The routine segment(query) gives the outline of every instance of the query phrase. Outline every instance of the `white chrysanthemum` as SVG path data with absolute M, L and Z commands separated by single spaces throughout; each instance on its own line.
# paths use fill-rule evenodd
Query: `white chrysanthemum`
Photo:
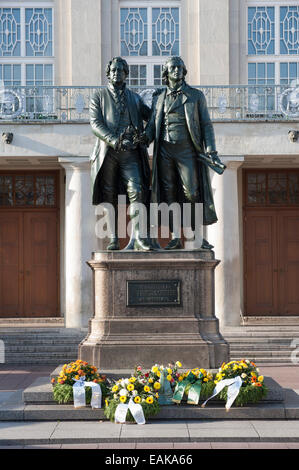
M 125 389 L 121 389 L 119 393 L 120 396 L 127 396 L 128 394 L 128 390 L 124 388 Z
M 241 378 L 245 379 L 247 376 L 247 374 L 243 373 L 241 374 Z

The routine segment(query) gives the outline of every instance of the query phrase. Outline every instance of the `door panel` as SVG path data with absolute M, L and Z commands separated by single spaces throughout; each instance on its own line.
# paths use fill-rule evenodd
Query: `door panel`
M 286 211 L 279 215 L 279 280 L 280 284 L 279 288 L 280 296 L 280 301 L 279 310 L 286 315 L 299 315 L 299 290 L 298 286 L 299 276 L 299 211 Z
M 22 242 L 23 236 L 23 222 L 22 213 L 15 212 L 13 213 L 0 213 L 0 315 L 6 317 L 23 316 L 23 311 L 23 246 Z
M 24 252 L 25 282 L 24 290 L 25 294 L 24 307 L 24 316 L 57 316 L 57 290 L 58 286 L 57 277 L 57 237 L 56 212 L 30 212 L 24 214 L 24 226 L 25 236 L 24 240 L 25 248 Z
M 246 309 L 247 315 L 273 315 L 276 309 L 277 299 L 277 275 L 275 271 L 276 257 L 275 248 L 276 219 L 274 214 L 259 212 L 247 213 L 245 226 L 246 234 L 246 298 L 247 296 Z

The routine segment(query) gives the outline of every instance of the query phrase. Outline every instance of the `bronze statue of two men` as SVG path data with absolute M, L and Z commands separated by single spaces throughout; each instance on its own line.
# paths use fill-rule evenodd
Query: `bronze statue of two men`
M 119 194 L 126 194 L 130 206 L 130 214 L 132 221 L 138 214 L 133 203 L 141 203 L 148 207 L 150 203 L 165 203 L 169 206 L 174 203 L 201 203 L 203 210 L 203 225 L 214 224 L 217 220 L 209 176 L 209 167 L 221 174 L 225 168 L 217 154 L 213 126 L 210 119 L 204 94 L 200 90 L 190 87 L 185 81 L 187 70 L 181 57 L 170 57 L 163 66 L 162 79 L 167 87 L 154 92 L 151 110 L 143 101 L 140 96 L 127 88 L 125 82 L 129 71 L 127 62 L 120 57 L 114 57 L 107 66 L 106 73 L 109 82 L 107 88 L 101 89 L 95 94 L 90 103 L 90 120 L 92 131 L 98 138 L 91 157 L 92 163 L 91 171 L 93 187 L 92 203 L 96 205 L 109 202 L 112 206 L 117 220 L 117 199 Z M 127 248 L 148 251 L 160 247 L 156 241 L 147 237 L 140 237 L 139 223 L 134 223 L 131 242 Z M 171 240 L 165 248 L 166 250 L 183 248 L 180 236 L 170 216 L 170 224 Z M 111 232 L 108 250 L 119 250 L 117 230 L 117 223 L 113 223 L 114 228 Z M 149 165 L 147 147 L 154 140 L 154 151 L 151 177 Z M 147 124 L 144 130 L 144 120 Z

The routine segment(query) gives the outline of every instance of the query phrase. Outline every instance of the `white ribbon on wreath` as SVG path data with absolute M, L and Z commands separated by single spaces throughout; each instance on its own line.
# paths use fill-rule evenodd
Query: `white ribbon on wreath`
M 226 379 L 222 380 L 216 384 L 213 393 L 201 406 L 201 407 L 205 407 L 207 402 L 211 399 L 217 395 L 227 386 L 228 386 L 227 393 L 227 399 L 225 407 L 228 412 L 230 408 L 234 402 L 238 395 L 241 387 L 242 385 L 242 380 L 240 376 L 236 377 L 231 379 Z
M 139 404 L 134 403 L 132 399 L 131 398 L 128 404 L 122 403 L 120 403 L 117 407 L 115 411 L 115 423 L 122 423 L 122 424 L 126 422 L 126 417 L 128 410 L 130 411 L 134 419 L 137 424 L 145 424 L 145 419 L 143 410 L 141 405 Z
M 101 388 L 99 384 L 93 382 L 85 381 L 85 375 L 78 380 L 73 378 L 75 382 L 73 385 L 73 389 L 74 407 L 77 408 L 86 406 L 86 402 L 85 387 L 92 387 L 91 408 L 101 408 L 102 397 L 102 393 Z

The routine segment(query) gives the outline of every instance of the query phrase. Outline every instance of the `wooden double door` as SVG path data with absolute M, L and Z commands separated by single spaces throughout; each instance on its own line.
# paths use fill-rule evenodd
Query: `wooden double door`
M 299 194 L 297 199 L 298 186 L 294 185 L 295 194 L 294 198 L 287 194 L 273 196 L 266 195 L 270 188 L 265 185 L 265 197 L 261 197 L 262 187 L 260 183 L 256 185 L 257 191 L 252 190 L 247 193 L 251 198 L 245 207 L 244 222 L 244 232 L 245 248 L 244 252 L 245 310 L 245 315 L 264 316 L 286 316 L 299 315 Z M 267 178 L 270 172 L 271 176 L 282 173 L 277 171 L 267 172 Z M 272 199 L 274 202 L 271 206 Z
M 21 196 L 17 196 L 16 203 L 11 199 L 2 197 L 2 208 L 0 204 L 0 317 L 54 317 L 59 316 L 59 271 L 58 264 L 59 260 L 58 251 L 58 211 L 54 197 L 41 198 L 34 198 L 37 203 L 23 204 L 17 204 Z M 43 195 L 47 191 L 43 189 L 39 193 Z M 0 176 L 0 191 L 1 189 L 1 174 Z M 55 174 L 52 181 L 55 181 Z

